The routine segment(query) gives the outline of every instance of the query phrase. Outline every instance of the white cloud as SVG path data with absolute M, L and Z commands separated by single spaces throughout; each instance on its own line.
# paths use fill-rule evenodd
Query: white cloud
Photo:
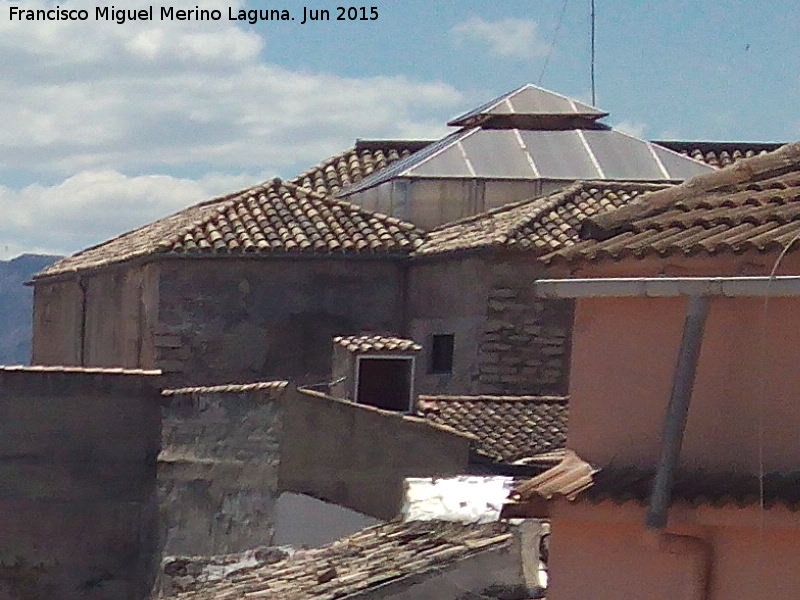
M 497 56 L 527 60 L 543 57 L 548 53 L 550 46 L 539 39 L 537 22 L 529 19 L 506 18 L 495 21 L 488 21 L 473 15 L 467 20 L 457 24 L 451 29 L 457 41 L 472 40 L 487 44 L 491 53 Z
M 65 254 L 94 244 L 177 211 L 191 204 L 252 185 L 265 177 L 250 174 L 234 175 L 219 173 L 208 174 L 197 180 L 179 178 L 163 175 L 127 176 L 116 171 L 83 171 L 51 187 L 34 184 L 17 191 L 0 186 L 0 212 L 4 217 L 0 224 L 0 259 L 12 257 L 22 250 L 48 253 Z
M 72 252 L 199 199 L 239 187 L 237 175 L 216 185 L 228 173 L 251 173 L 263 178 L 277 174 L 288 177 L 352 143 L 355 138 L 427 138 L 444 133 L 443 120 L 431 118 L 431 114 L 449 115 L 463 108 L 461 93 L 445 83 L 410 80 L 403 76 L 343 77 L 330 73 L 294 71 L 264 60 L 265 41 L 253 30 L 228 22 L 131 22 L 121 25 L 111 22 L 11 22 L 7 19 L 10 0 L 0 0 L 0 111 L 4 121 L 0 133 L 0 171 L 62 182 L 50 187 L 33 184 L 18 190 L 0 187 L 0 214 L 10 217 L 0 224 L 0 248 L 24 247 Z M 87 0 L 59 1 L 61 8 L 95 7 Z M 126 9 L 149 5 L 149 0 L 130 0 Z M 50 6 L 36 0 L 29 0 L 23 8 Z M 196 0 L 177 0 L 193 8 Z M 224 5 L 243 5 L 235 0 Z
M 624 120 L 613 125 L 613 128 L 617 130 L 638 138 L 644 139 L 645 137 L 646 126 L 644 123 Z

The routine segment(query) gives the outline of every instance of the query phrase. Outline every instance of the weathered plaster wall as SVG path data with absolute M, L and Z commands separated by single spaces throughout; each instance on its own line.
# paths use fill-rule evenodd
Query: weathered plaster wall
M 570 301 L 541 300 L 534 295 L 533 282 L 546 274 L 540 263 L 522 253 L 493 256 L 484 254 L 476 256 L 454 255 L 437 260 L 412 263 L 409 276 L 409 312 L 410 336 L 424 345 L 417 367 L 417 391 L 423 394 L 565 394 L 568 388 L 570 340 L 574 304 Z M 430 374 L 430 352 L 432 335 L 448 333 L 456 335 L 452 374 Z
M 331 340 L 333 336 L 359 333 L 363 331 L 397 332 L 402 325 L 403 269 L 401 264 L 388 260 L 325 260 L 309 259 L 237 259 L 171 260 L 161 262 L 159 326 L 155 330 L 156 364 L 172 376 L 172 381 L 194 384 L 252 381 L 276 378 L 291 379 L 300 383 L 316 383 L 329 380 L 331 364 Z
M 660 551 L 645 542 L 643 525 L 646 508 L 632 503 L 620 505 L 609 502 L 597 505 L 563 502 L 554 515 L 551 527 L 548 600 L 577 600 L 589 597 L 598 600 L 671 600 L 691 597 L 692 557 Z M 728 600 L 732 598 L 766 598 L 778 600 L 794 600 L 800 585 L 797 548 L 800 543 L 800 529 L 797 525 L 797 514 L 780 507 L 761 513 L 758 506 L 715 508 L 708 505 L 693 506 L 679 505 L 671 507 L 669 532 L 697 536 L 709 544 L 712 565 L 707 600 Z
M 285 401 L 285 420 L 282 435 L 282 453 L 279 474 L 279 489 L 309 495 L 338 504 L 380 519 L 392 519 L 399 513 L 403 492 L 403 479 L 408 476 L 449 475 L 466 472 L 469 459 L 469 438 L 432 426 L 424 420 L 322 396 L 298 393 Z
M 158 266 L 150 264 L 114 268 L 61 280 L 43 281 L 36 284 L 34 298 L 34 325 L 33 364 L 152 368 L 155 360 L 150 333 L 156 321 L 158 308 L 157 289 Z
M 0 371 L 0 594 L 0 598 L 23 600 L 77 599 L 128 600 L 143 598 L 149 590 L 158 567 L 157 544 L 156 465 L 160 429 L 159 396 L 151 377 L 117 374 L 58 373 Z
M 347 196 L 345 199 L 369 210 L 388 214 L 413 223 L 425 230 L 507 204 L 548 194 L 569 185 L 570 181 L 502 179 L 414 178 L 396 178 L 375 187 Z
M 164 397 L 162 451 L 159 457 L 158 472 L 159 501 L 161 511 L 163 551 L 168 555 L 208 555 L 223 554 L 271 544 L 275 522 L 275 502 L 278 496 L 277 481 L 282 421 L 281 387 L 246 391 L 178 393 Z
M 800 346 L 800 305 L 795 298 L 750 299 L 746 298 L 715 298 L 710 301 L 680 462 L 687 468 L 747 472 L 794 471 L 800 463 L 800 450 L 796 442 L 800 419 L 800 407 L 795 400 L 800 378 L 793 361 Z M 579 299 L 576 313 L 568 445 L 585 459 L 598 464 L 652 465 L 656 460 L 663 418 L 670 395 L 688 301 L 684 298 Z
M 487 299 L 490 282 L 490 268 L 482 257 L 454 257 L 442 260 L 412 262 L 409 272 L 409 292 L 408 296 L 409 336 L 423 346 L 416 363 L 415 391 L 420 394 L 461 393 L 473 393 L 478 389 L 477 372 L 477 342 L 486 319 Z M 432 336 L 436 334 L 454 334 L 453 372 L 449 374 L 430 373 Z
M 72 280 L 36 284 L 34 291 L 33 337 L 32 344 L 32 364 L 57 365 L 79 365 L 81 358 L 82 291 L 77 281 Z
M 275 508 L 275 528 L 272 544 L 276 546 L 289 546 L 297 548 L 307 547 L 311 548 L 325 545 L 363 529 L 381 523 L 377 519 L 335 504 L 328 503 L 309 496 L 290 492 L 284 492 L 278 497 Z

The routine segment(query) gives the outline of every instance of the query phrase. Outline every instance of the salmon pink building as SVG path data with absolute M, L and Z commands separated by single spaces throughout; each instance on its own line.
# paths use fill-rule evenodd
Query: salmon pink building
M 550 600 L 684 599 L 725 600 L 733 598 L 795 599 L 800 591 L 800 370 L 796 367 L 800 338 L 800 143 L 711 174 L 699 176 L 680 186 L 645 195 L 625 208 L 585 221 L 580 242 L 545 259 L 565 279 L 539 280 L 536 287 L 543 298 L 576 298 L 570 386 L 571 402 L 567 460 L 520 487 L 512 511 L 552 518 Z

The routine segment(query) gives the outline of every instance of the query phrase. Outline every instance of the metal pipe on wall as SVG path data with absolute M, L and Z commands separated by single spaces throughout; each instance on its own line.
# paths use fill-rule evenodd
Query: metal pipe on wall
M 654 480 L 650 504 L 646 519 L 647 528 L 662 529 L 666 526 L 668 508 L 670 503 L 675 471 L 677 467 L 687 419 L 706 319 L 708 311 L 708 298 L 703 296 L 690 296 L 681 344 L 673 382 L 673 387 L 664 422 L 660 455 Z

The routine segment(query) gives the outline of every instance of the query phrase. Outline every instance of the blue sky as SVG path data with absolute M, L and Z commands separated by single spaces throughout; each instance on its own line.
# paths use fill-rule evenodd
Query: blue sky
M 370 0 L 381 16 L 372 22 L 270 22 L 254 25 L 238 22 L 71 23 L 9 22 L 9 0 L 0 0 L 0 107 L 5 120 L 0 139 L 0 259 L 26 251 L 70 253 L 211 196 L 234 190 L 278 174 L 287 178 L 351 144 L 355 138 L 433 138 L 445 133 L 445 120 L 527 81 L 589 101 L 589 0 L 472 1 Z M 766 6 L 751 2 L 620 2 L 597 0 L 596 105 L 611 113 L 606 122 L 648 139 L 788 141 L 800 139 L 800 45 L 796 38 L 800 17 L 797 2 L 775 1 Z M 260 4 L 243 0 L 199 0 L 172 5 L 244 8 L 258 8 Z M 333 8 L 339 3 L 286 1 L 265 6 L 289 9 L 300 18 L 302 7 Z M 97 0 L 65 0 L 59 7 L 95 9 Z M 23 0 L 13 3 L 22 8 L 48 7 L 44 0 Z M 171 3 L 130 0 L 124 6 L 165 6 Z

